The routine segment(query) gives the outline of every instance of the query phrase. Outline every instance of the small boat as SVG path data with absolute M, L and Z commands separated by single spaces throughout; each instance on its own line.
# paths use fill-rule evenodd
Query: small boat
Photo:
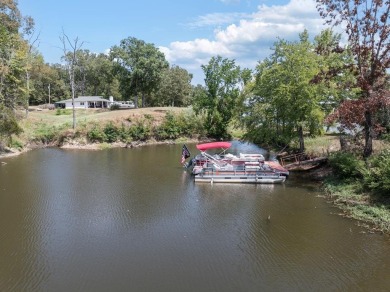
M 195 182 L 226 183 L 240 183 L 271 184 L 284 182 L 288 176 L 289 172 L 285 169 L 276 161 L 265 161 L 264 156 L 260 154 L 251 154 L 241 153 L 237 156 L 225 151 L 230 148 L 231 142 L 213 142 L 211 143 L 199 144 L 195 146 L 200 152 L 187 166 L 192 169 L 192 173 L 195 178 Z M 205 151 L 213 149 L 222 149 L 222 153 L 211 155 Z
M 327 163 L 328 160 L 327 157 L 315 157 L 308 155 L 304 153 L 295 153 L 297 154 L 285 155 L 280 155 L 279 160 L 282 166 L 286 169 L 293 172 L 308 172 L 315 169 L 319 168 Z

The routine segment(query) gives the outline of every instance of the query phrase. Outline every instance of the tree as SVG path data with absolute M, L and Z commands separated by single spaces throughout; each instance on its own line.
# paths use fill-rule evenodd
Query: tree
M 328 114 L 334 110 L 339 104 L 346 100 L 356 99 L 360 91 L 356 86 L 356 77 L 351 73 L 350 69 L 353 64 L 353 57 L 350 50 L 347 48 L 343 48 L 340 46 L 341 38 L 341 34 L 336 34 L 330 29 L 326 29 L 314 38 L 314 46 L 316 54 L 319 58 L 320 72 L 313 78 L 312 83 L 317 85 L 319 90 L 324 98 L 322 101 L 322 107 L 326 114 Z
M 164 54 L 161 52 L 153 45 L 137 39 L 133 37 L 130 37 L 121 41 L 119 46 L 115 46 L 111 48 L 111 58 L 116 61 L 118 67 L 118 71 L 120 81 L 120 85 L 122 93 L 127 98 L 131 96 L 137 96 L 140 94 L 142 98 L 142 107 L 144 107 L 146 102 L 146 96 L 151 94 L 157 87 L 160 83 L 162 76 L 163 70 L 168 68 L 169 65 L 165 58 Z M 136 97 L 135 102 L 136 107 L 138 107 L 138 97 Z
M 34 30 L 31 30 L 31 33 L 28 41 L 26 56 L 25 60 L 26 60 L 25 68 L 26 88 L 26 100 L 25 104 L 26 116 L 28 116 L 28 109 L 29 107 L 31 90 L 30 85 L 31 73 L 33 65 L 34 59 L 39 55 L 34 46 L 37 41 L 38 41 L 39 35 L 39 33 L 36 37 L 34 34 Z
M 119 91 L 119 82 L 117 78 L 114 73 L 114 63 L 110 60 L 108 55 L 102 54 L 96 54 L 90 53 L 88 59 L 86 66 L 85 74 L 86 74 L 85 80 L 86 86 L 85 90 L 88 95 L 94 95 L 113 96 L 117 99 L 123 99 Z
M 21 132 L 15 113 L 15 109 L 19 106 L 24 104 L 26 95 L 25 80 L 26 60 L 28 44 L 23 38 L 19 30 L 22 30 L 27 33 L 31 30 L 33 23 L 31 18 L 22 16 L 17 6 L 17 1 L 11 0 L 0 0 L 0 143 L 2 143 L 4 137 L 9 139 L 13 134 L 17 134 Z
M 15 109 L 18 104 L 22 104 L 25 96 L 24 77 L 23 73 L 24 69 L 26 52 L 27 47 L 20 35 L 7 31 L 5 27 L 0 24 L 0 103 L 4 104 L 7 108 Z
M 19 135 L 22 131 L 22 130 L 19 126 L 16 117 L 14 113 L 11 109 L 6 107 L 2 104 L 0 104 L 0 139 L 0 150 L 2 150 L 3 146 L 2 142 L 4 138 L 9 139 L 10 139 L 13 134 Z
M 22 17 L 22 16 L 17 6 L 17 1 L 11 0 L 0 0 L 0 103 L 5 105 L 7 107 L 14 109 L 16 105 L 22 103 L 26 95 L 25 88 L 23 88 L 23 77 L 22 71 L 27 69 L 26 62 L 28 52 L 28 43 L 24 40 L 19 32 L 21 30 L 26 33 L 31 33 L 34 23 L 31 17 Z
M 39 54 L 34 56 L 31 71 L 31 84 L 30 95 L 29 99 L 31 104 L 37 105 L 47 103 L 52 103 L 61 99 L 67 99 L 71 97 L 68 82 L 67 73 L 61 64 L 51 64 L 51 65 L 44 63 L 43 57 Z M 50 92 L 50 98 L 49 95 L 49 90 Z
M 14 34 L 18 34 L 18 31 L 21 26 L 22 18 L 21 14 L 17 6 L 17 1 L 11 0 L 0 0 L 0 22 L 5 29 L 10 33 Z
M 192 87 L 191 85 L 192 75 L 188 73 L 188 71 L 178 66 L 173 66 L 163 71 L 162 79 L 160 85 L 157 90 L 154 94 L 153 99 L 151 104 L 161 106 L 181 106 L 188 105 L 188 103 Z
M 298 137 L 300 151 L 304 152 L 304 132 L 315 135 L 321 132 L 324 114 L 320 105 L 321 96 L 318 91 L 318 87 L 311 83 L 312 79 L 319 73 L 319 59 L 314 50 L 313 44 L 309 42 L 307 33 L 305 30 L 300 36 L 300 42 L 288 42 L 280 39 L 275 45 L 274 53 L 258 65 L 251 96 L 247 101 L 243 119 L 248 131 L 248 138 L 261 143 L 285 146 Z
M 388 102 L 385 97 L 385 87 L 389 80 L 388 70 L 390 65 L 390 27 L 389 23 L 390 5 L 390 0 L 317 0 L 317 9 L 328 24 L 332 24 L 336 26 L 345 25 L 345 31 L 348 36 L 349 46 L 355 59 L 355 65 L 352 69 L 357 78 L 357 83 L 361 91 L 360 99 L 364 102 L 364 120 L 365 144 L 363 154 L 366 157 L 371 156 L 373 149 L 373 141 L 375 124 L 373 120 L 376 113 L 380 109 Z
M 216 138 L 228 138 L 228 126 L 234 115 L 234 112 L 238 102 L 240 93 L 241 71 L 240 67 L 236 65 L 234 60 L 224 59 L 220 56 L 216 57 L 212 57 L 207 65 L 201 65 L 205 75 L 206 94 L 199 94 L 194 101 L 194 110 L 198 113 L 205 111 L 206 115 L 206 127 L 208 130 L 210 136 Z
M 73 123 L 73 129 L 77 128 L 76 127 L 76 121 L 75 104 L 74 100 L 75 98 L 76 86 L 75 77 L 75 73 L 77 62 L 77 51 L 82 47 L 83 43 L 76 37 L 72 42 L 67 35 L 66 35 L 64 31 L 61 37 L 60 35 L 60 39 L 62 43 L 64 56 L 63 57 L 66 62 L 66 66 L 69 77 L 69 79 L 72 95 L 72 101 Z M 68 46 L 70 46 L 70 50 L 68 50 Z

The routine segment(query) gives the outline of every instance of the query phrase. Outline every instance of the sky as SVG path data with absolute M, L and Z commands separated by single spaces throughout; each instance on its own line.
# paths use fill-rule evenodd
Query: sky
M 107 1 L 85 0 L 65 0 L 61 1 L 45 0 L 18 0 L 19 8 L 23 16 L 31 16 L 35 21 L 35 28 L 38 39 L 36 43 L 46 62 L 51 63 L 60 63 L 63 52 L 60 36 L 64 33 L 72 40 L 77 38 L 83 43 L 82 48 L 95 53 L 107 53 L 111 47 L 119 44 L 122 39 L 133 37 L 153 44 L 163 52 L 171 66 L 178 65 L 194 75 L 193 84 L 204 84 L 204 75 L 200 65 L 207 65 L 211 57 L 218 55 L 233 60 L 242 68 L 254 69 L 257 63 L 270 55 L 272 46 L 278 39 L 297 40 L 299 34 L 306 28 L 312 38 L 325 28 L 324 23 L 316 9 L 315 0 L 169 0 L 115 0 Z

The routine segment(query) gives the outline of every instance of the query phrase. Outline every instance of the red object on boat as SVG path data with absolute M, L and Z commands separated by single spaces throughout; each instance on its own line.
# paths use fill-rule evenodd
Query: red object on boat
M 219 148 L 226 149 L 230 148 L 231 144 L 230 142 L 210 142 L 212 143 L 208 143 L 200 144 L 196 145 L 196 148 L 201 151 L 204 151 L 210 149 L 217 149 Z

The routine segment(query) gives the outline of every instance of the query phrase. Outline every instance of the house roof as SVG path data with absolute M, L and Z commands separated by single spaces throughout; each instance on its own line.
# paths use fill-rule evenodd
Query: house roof
M 101 97 L 103 96 L 81 96 L 74 99 L 75 102 L 94 102 L 101 101 L 108 102 L 110 101 Z M 66 99 L 68 100 L 64 100 L 56 102 L 57 103 L 61 103 L 72 102 L 72 99 Z

